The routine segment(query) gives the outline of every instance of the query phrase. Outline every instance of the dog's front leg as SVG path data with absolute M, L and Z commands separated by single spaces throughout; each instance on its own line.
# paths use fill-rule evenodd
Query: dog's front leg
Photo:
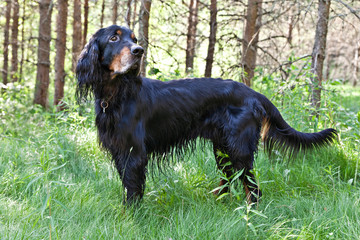
M 126 203 L 131 204 L 141 199 L 143 196 L 145 188 L 146 172 L 147 161 L 146 154 L 132 151 L 127 154 L 123 154 L 115 158 L 115 164 L 121 179 L 124 187 L 126 191 Z

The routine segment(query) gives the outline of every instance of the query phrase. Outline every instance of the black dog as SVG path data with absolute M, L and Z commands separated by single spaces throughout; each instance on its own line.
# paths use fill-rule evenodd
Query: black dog
M 234 171 L 243 171 L 242 179 L 248 198 L 255 203 L 261 195 L 251 171 L 255 155 L 261 134 L 266 150 L 270 153 L 274 146 L 290 154 L 300 151 L 329 144 L 337 137 L 335 129 L 327 129 L 317 133 L 304 133 L 296 131 L 286 123 L 275 106 L 265 97 L 241 83 L 228 80 L 205 78 L 177 80 L 166 82 L 139 77 L 140 62 L 144 49 L 138 45 L 134 34 L 130 29 L 114 25 L 96 32 L 81 53 L 76 70 L 78 80 L 77 89 L 77 99 L 85 99 L 90 93 L 95 97 L 96 123 L 99 139 L 103 147 L 110 152 L 127 193 L 127 203 L 142 198 L 145 186 L 146 169 L 149 158 L 156 157 L 162 158 L 175 150 L 183 149 L 198 137 L 211 140 L 218 166 L 230 180 Z M 218 155 L 219 151 L 225 154 Z

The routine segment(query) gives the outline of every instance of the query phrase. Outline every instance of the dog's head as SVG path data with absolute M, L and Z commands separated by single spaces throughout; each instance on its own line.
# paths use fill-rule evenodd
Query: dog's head
M 95 90 L 102 82 L 109 79 L 114 81 L 118 77 L 127 75 L 132 76 L 139 76 L 141 59 L 144 52 L 143 48 L 137 44 L 137 40 L 134 33 L 129 28 L 113 25 L 112 26 L 98 30 L 92 37 L 81 52 L 76 69 L 76 75 L 78 80 L 77 93 L 77 97 L 85 98 L 90 92 Z
M 137 40 L 134 33 L 130 29 L 114 25 L 105 29 L 105 34 L 101 36 L 99 41 L 100 51 L 102 54 L 100 61 L 101 61 L 101 65 L 111 71 L 111 79 L 118 75 L 122 75 L 130 71 L 136 76 L 139 72 L 141 60 L 141 58 L 144 52 L 143 48 L 137 44 Z

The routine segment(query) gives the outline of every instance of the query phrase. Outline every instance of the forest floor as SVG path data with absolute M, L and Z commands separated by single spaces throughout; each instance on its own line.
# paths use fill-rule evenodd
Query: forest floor
M 109 156 L 99 149 L 91 106 L 82 109 L 82 115 L 75 106 L 65 113 L 46 111 L 32 105 L 30 90 L 21 87 L 10 90 L 0 96 L 0 239 L 360 239 L 360 172 L 359 168 L 360 136 L 360 88 L 341 86 L 329 86 L 331 97 L 324 98 L 325 106 L 316 127 L 309 124 L 309 114 L 301 100 L 302 94 L 272 97 L 274 93 L 268 90 L 264 93 L 274 101 L 289 124 L 298 130 L 305 131 L 327 127 L 335 127 L 340 133 L 339 143 L 331 147 L 301 155 L 289 162 L 279 153 L 271 160 L 260 150 L 257 156 L 254 172 L 264 195 L 258 205 L 248 205 L 245 200 L 245 194 L 240 185 L 233 185 L 231 194 L 218 198 L 211 193 L 217 186 L 221 175 L 217 170 L 210 144 L 200 145 L 195 151 L 164 165 L 167 170 L 160 174 L 156 167 L 150 167 L 144 199 L 136 209 L 122 206 L 123 192 L 119 178 L 111 163 Z M 263 86 L 257 90 L 267 89 Z

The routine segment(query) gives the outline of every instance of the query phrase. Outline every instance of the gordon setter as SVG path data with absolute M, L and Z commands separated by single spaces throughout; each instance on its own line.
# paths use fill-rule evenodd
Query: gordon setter
M 126 191 L 126 202 L 131 203 L 142 198 L 144 192 L 147 166 L 149 159 L 158 158 L 162 159 L 174 152 L 180 152 L 199 137 L 212 141 L 217 165 L 230 180 L 235 175 L 234 171 L 242 171 L 241 179 L 249 201 L 257 202 L 261 194 L 251 171 L 253 167 L 254 157 L 261 135 L 266 151 L 270 153 L 274 147 L 290 154 L 330 144 L 336 139 L 337 133 L 335 129 L 327 129 L 317 133 L 303 133 L 295 130 L 286 123 L 275 106 L 263 95 L 238 82 L 227 80 L 208 78 L 182 79 L 165 82 L 141 77 L 139 75 L 141 60 L 144 50 L 138 44 L 134 34 L 129 28 L 113 25 L 112 26 L 98 30 L 83 49 L 76 68 L 77 82 L 77 99 L 80 101 L 90 95 L 95 98 L 96 123 L 100 143 L 111 155 Z M 219 185 L 227 183 L 223 179 Z

